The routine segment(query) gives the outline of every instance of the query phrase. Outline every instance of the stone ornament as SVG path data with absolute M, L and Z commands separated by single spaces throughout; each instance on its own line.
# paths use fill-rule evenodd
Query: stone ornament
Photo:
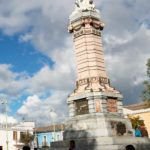
M 101 101 L 97 100 L 95 102 L 95 108 L 97 113 L 100 112 L 101 112 L 100 106 L 100 102 Z
M 95 5 L 93 4 L 93 0 L 76 0 L 75 3 L 76 8 L 75 6 L 76 10 L 80 10 L 84 11 L 89 10 L 95 10 Z
M 120 122 L 119 123 L 118 122 L 116 126 L 117 134 L 118 135 L 123 136 L 126 132 L 126 125 L 124 123 Z
M 123 136 L 125 134 L 127 129 L 126 130 L 126 126 L 125 123 L 122 122 L 112 121 L 110 123 L 112 131 L 113 131 L 113 136 L 119 135 L 117 136 Z

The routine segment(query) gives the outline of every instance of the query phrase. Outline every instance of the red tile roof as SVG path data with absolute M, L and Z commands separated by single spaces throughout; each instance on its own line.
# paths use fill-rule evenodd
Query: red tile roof
M 131 110 L 136 110 L 145 109 L 149 107 L 146 105 L 147 104 L 143 102 L 143 103 L 134 104 L 125 106 L 123 107 Z
M 58 125 L 57 123 L 56 125 L 52 125 L 44 127 L 39 127 L 35 128 L 35 132 L 39 133 L 44 132 L 51 132 L 55 130 L 56 131 L 64 131 L 65 126 L 63 125 L 65 124 L 60 124 Z

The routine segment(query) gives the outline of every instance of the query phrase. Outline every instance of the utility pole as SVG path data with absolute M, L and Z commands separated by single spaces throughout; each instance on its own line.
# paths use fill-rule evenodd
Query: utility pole
M 8 136 L 8 120 L 7 107 L 7 103 L 8 105 L 7 99 L 2 99 L 1 102 L 1 104 L 4 104 L 5 108 L 5 124 L 6 138 L 6 150 L 9 150 L 8 145 L 9 145 Z
M 53 138 L 55 142 L 55 137 L 56 139 L 55 134 L 55 123 L 53 118 L 51 114 L 51 113 L 55 113 L 54 112 L 53 108 L 50 108 L 50 115 L 52 122 L 54 135 Z

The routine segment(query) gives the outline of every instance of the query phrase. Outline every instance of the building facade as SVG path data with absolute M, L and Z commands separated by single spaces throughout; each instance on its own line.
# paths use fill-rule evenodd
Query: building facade
M 129 115 L 135 117 L 139 116 L 142 121 L 143 119 L 146 128 L 148 132 L 149 138 L 150 136 L 150 108 L 146 108 L 148 107 L 143 103 L 138 103 L 140 104 L 135 104 L 127 106 L 124 107 L 123 111 L 125 116 L 127 117 Z
M 28 132 L 31 134 L 33 134 L 33 129 L 34 131 L 35 126 L 34 122 L 23 122 L 18 124 L 17 124 L 7 128 L 7 129 L 4 127 L 3 126 L 0 130 L 0 150 L 21 150 L 24 144 L 20 142 L 22 134 Z M 32 144 L 31 142 L 31 146 L 32 148 Z
M 40 127 L 35 129 L 35 134 L 34 132 L 36 139 L 36 147 L 39 148 L 44 148 L 48 147 L 46 148 L 50 147 L 52 142 L 57 141 L 62 141 L 63 139 L 64 125 L 62 124 L 60 125 L 53 125 L 45 127 Z

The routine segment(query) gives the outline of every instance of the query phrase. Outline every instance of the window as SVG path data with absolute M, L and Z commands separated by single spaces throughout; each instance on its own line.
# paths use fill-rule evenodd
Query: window
M 17 141 L 17 131 L 13 131 L 13 140 Z
M 58 136 L 57 134 L 57 140 L 61 139 L 60 138 L 59 134 Z
M 24 139 L 25 135 L 25 133 L 24 132 L 20 132 L 20 141 L 22 141 Z

